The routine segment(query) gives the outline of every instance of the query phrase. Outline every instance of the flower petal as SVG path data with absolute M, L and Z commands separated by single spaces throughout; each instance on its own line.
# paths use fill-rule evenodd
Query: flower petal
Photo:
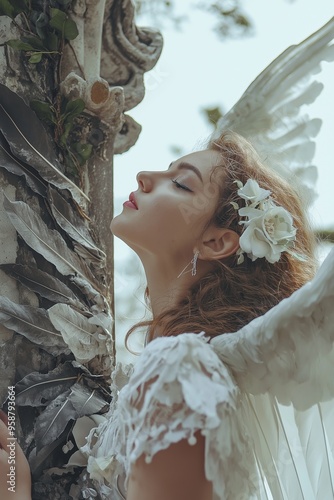
M 270 196 L 271 192 L 268 190 L 262 189 L 259 185 L 256 180 L 252 179 L 248 179 L 246 183 L 243 187 L 238 190 L 238 195 L 242 198 L 246 200 L 249 200 L 253 202 L 259 202 Z
M 263 211 L 250 207 L 243 207 L 238 210 L 239 215 L 243 217 L 247 217 L 250 219 L 252 219 L 256 217 L 260 217 L 263 216 Z

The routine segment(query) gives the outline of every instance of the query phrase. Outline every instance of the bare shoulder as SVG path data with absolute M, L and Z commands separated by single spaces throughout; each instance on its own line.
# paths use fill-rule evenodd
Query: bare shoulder
M 167 449 L 159 451 L 153 458 L 151 463 L 146 463 L 144 456 L 142 456 L 133 464 L 129 478 L 127 500 L 171 500 L 211 500 L 212 498 L 212 483 L 206 479 L 204 470 L 205 456 L 205 438 L 198 432 L 195 434 L 197 443 L 191 446 L 185 438 L 177 443 L 170 445 Z

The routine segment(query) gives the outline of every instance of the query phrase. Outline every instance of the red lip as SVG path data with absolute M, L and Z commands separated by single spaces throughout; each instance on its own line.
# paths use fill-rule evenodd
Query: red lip
M 138 207 L 136 201 L 135 196 L 133 192 L 131 192 L 129 196 L 129 201 L 130 201 L 134 204 L 137 209 L 138 209 Z
M 125 204 L 122 204 L 129 207 L 129 208 L 133 208 L 137 210 L 138 210 L 138 207 L 136 201 L 135 196 L 133 192 L 131 192 L 129 196 L 129 200 L 123 203 Z

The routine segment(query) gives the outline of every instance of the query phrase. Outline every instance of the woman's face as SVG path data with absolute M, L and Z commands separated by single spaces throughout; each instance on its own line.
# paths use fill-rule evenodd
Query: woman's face
M 177 260 L 179 264 L 192 258 L 193 253 L 206 225 L 211 218 L 217 205 L 219 193 L 218 175 L 211 175 L 213 169 L 222 159 L 217 151 L 205 150 L 189 154 L 173 162 L 167 171 L 141 172 L 137 175 L 138 189 L 129 195 L 129 200 L 124 203 L 122 214 L 115 217 L 111 224 L 113 234 L 123 240 L 141 256 L 145 253 L 161 257 L 162 261 L 169 259 Z

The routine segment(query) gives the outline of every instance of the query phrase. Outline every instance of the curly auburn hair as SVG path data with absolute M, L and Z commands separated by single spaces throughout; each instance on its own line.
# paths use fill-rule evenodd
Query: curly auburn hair
M 217 178 L 219 183 L 219 199 L 214 215 L 208 224 L 231 229 L 241 235 L 243 228 L 239 223 L 240 217 L 230 202 L 240 202 L 235 181 L 239 180 L 244 184 L 250 179 L 255 179 L 262 188 L 270 190 L 275 202 L 289 211 L 293 218 L 297 233 L 294 251 L 307 257 L 303 263 L 284 251 L 279 261 L 273 264 L 263 258 L 252 261 L 246 257 L 243 263 L 237 264 L 237 256 L 216 262 L 212 270 L 192 286 L 185 297 L 175 306 L 150 320 L 137 323 L 127 332 L 126 343 L 130 334 L 138 328 L 147 327 L 147 343 L 157 336 L 173 336 L 187 332 L 198 333 L 204 331 L 209 338 L 224 333 L 236 331 L 255 318 L 263 314 L 283 299 L 289 296 L 313 277 L 316 267 L 314 252 L 316 242 L 299 199 L 298 193 L 284 180 L 263 165 L 258 155 L 246 139 L 231 131 L 225 131 L 218 139 L 210 142 L 207 148 L 221 153 L 221 162 L 213 169 L 213 175 L 218 172 Z M 146 299 L 150 293 L 146 288 Z

